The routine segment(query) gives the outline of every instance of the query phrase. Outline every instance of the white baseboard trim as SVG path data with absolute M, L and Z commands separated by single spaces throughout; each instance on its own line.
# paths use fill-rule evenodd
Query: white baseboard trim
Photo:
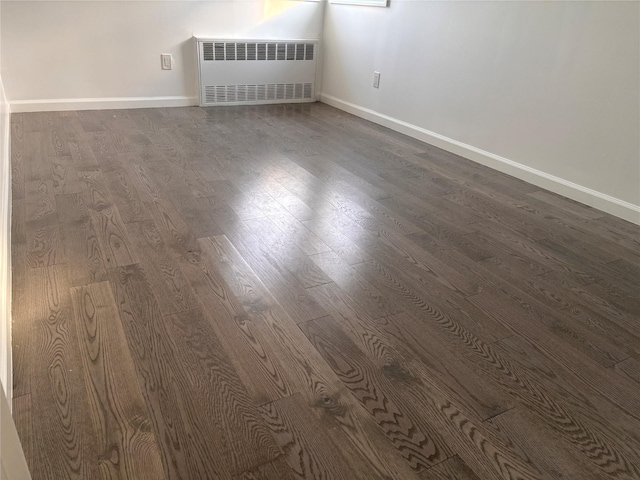
M 411 124 L 323 93 L 320 101 L 360 117 L 466 158 L 481 164 L 582 203 L 636 224 L 640 225 L 640 206 L 625 201 L 519 163 Z
M 198 97 L 174 96 L 167 96 L 163 97 L 130 97 L 96 98 L 56 99 L 28 100 L 19 100 L 10 102 L 12 113 L 18 113 L 54 111 L 87 110 L 126 109 L 167 107 L 175 107 L 196 106 L 200 103 Z

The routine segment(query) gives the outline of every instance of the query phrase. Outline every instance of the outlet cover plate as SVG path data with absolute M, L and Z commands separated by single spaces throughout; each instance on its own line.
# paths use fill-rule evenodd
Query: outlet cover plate
M 379 88 L 380 82 L 380 72 L 374 71 L 373 83 L 373 87 L 375 88 Z
M 173 63 L 171 54 L 161 54 L 161 65 L 163 70 L 172 70 L 172 65 Z

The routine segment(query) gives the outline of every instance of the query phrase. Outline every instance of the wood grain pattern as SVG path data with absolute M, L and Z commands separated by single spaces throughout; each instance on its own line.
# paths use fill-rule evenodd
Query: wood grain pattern
M 212 476 L 219 478 L 231 478 L 231 473 L 222 442 L 215 429 L 215 425 L 205 420 L 203 408 L 194 399 L 185 374 L 184 365 L 174 360 L 179 353 L 168 343 L 171 338 L 164 334 L 167 328 L 142 270 L 136 265 L 112 269 L 110 276 L 110 281 L 131 354 L 134 360 L 138 377 L 143 380 L 140 384 L 161 450 L 164 469 L 167 478 L 192 478 L 203 479 Z M 202 443 L 200 434 L 208 441 Z
M 161 311 L 165 315 L 193 309 L 198 306 L 191 288 L 177 264 L 172 258 L 157 230 L 152 222 L 136 222 L 127 225 L 127 231 L 132 243 L 132 248 L 144 269 L 148 272 L 152 289 L 158 300 Z
M 198 403 L 206 418 L 215 419 L 216 432 L 222 438 L 231 473 L 238 473 L 272 460 L 279 456 L 280 452 L 251 400 L 248 392 L 230 361 L 226 350 L 216 336 L 207 319 L 198 309 L 166 317 L 167 333 L 174 340 L 176 354 L 183 363 L 184 372 L 194 392 L 208 392 L 204 395 L 196 393 Z
M 292 393 L 284 368 L 267 340 L 256 332 L 257 327 L 244 309 L 242 302 L 230 288 L 214 264 L 208 259 L 206 243 L 201 242 L 199 252 L 192 252 L 189 261 L 181 261 L 180 265 L 193 287 L 197 299 L 203 310 L 210 315 L 212 325 L 216 334 L 227 345 L 231 360 L 244 377 L 249 379 L 248 386 L 256 403 L 263 404 L 288 395 Z
M 391 438 L 396 440 L 398 448 L 418 471 L 429 468 L 452 456 L 449 445 L 456 445 L 463 459 L 488 478 L 540 478 L 536 468 L 529 465 L 509 449 L 501 440 L 468 416 L 432 383 L 426 389 L 409 377 L 402 375 L 400 382 L 392 383 L 380 373 L 362 353 L 341 331 L 330 317 L 304 324 L 306 335 L 341 379 L 361 402 L 374 409 L 369 411 L 395 433 Z M 431 433 L 431 437 L 425 435 L 425 431 Z
M 564 443 L 559 439 L 556 432 L 546 430 L 530 415 L 524 409 L 516 408 L 487 421 L 488 425 L 495 429 L 503 437 L 509 440 L 528 462 L 536 465 L 548 477 L 559 477 L 589 479 L 602 478 L 602 474 L 582 459 L 580 455 L 571 449 L 565 447 Z
M 25 154 L 24 133 L 22 119 L 22 114 L 13 114 L 11 117 L 10 133 L 11 149 L 11 192 L 13 199 L 24 199 L 25 193 Z
M 269 292 L 243 260 L 226 237 L 217 237 L 206 241 L 209 258 L 218 263 L 221 273 L 232 290 L 244 298 L 248 314 L 264 337 L 268 339 L 286 368 L 289 380 L 306 399 L 313 412 L 332 433 L 332 439 L 342 452 L 349 452 L 348 458 L 357 470 L 364 472 L 370 478 L 414 478 L 415 473 L 387 439 L 374 421 L 340 383 L 327 364 L 323 362 L 317 351 L 308 343 L 300 330 L 271 296 Z
M 295 477 L 303 479 L 314 479 L 333 478 L 337 479 L 360 478 L 367 478 L 361 476 L 362 472 L 354 472 L 349 466 L 348 462 L 326 434 L 313 419 L 299 394 L 260 406 L 260 411 L 272 433 L 275 440 L 283 451 L 285 458 Z
M 72 307 L 69 292 L 70 286 L 65 266 L 57 265 L 31 270 L 32 294 L 37 301 L 32 304 L 34 323 L 32 330 L 33 340 L 31 366 L 30 370 L 32 426 L 37 433 L 32 436 L 34 456 L 32 469 L 40 478 L 100 478 L 98 464 L 98 451 L 89 411 L 86 384 L 80 373 L 81 361 L 75 326 L 72 317 Z
M 246 471 L 241 474 L 234 476 L 234 480 L 292 480 L 295 478 L 294 474 L 286 462 L 284 456 L 280 456 L 275 460 L 250 470 Z
M 107 266 L 104 253 L 103 248 L 98 239 L 98 235 L 92 222 L 86 221 L 63 224 L 60 227 L 62 231 L 63 241 L 67 254 L 67 264 L 72 285 L 76 286 L 91 283 L 104 281 L 107 276 Z
M 137 259 L 134 253 L 124 224 L 116 208 L 108 207 L 90 215 L 90 221 L 91 227 L 95 234 L 104 256 L 105 266 L 108 268 L 118 266 L 124 266 L 137 263 Z
M 459 479 L 640 479 L 640 298 L 640 227 L 320 103 L 209 108 L 183 108 L 13 114 L 11 125 L 14 415 L 34 479 L 164 478 L 169 479 Z
M 32 361 L 34 356 L 32 351 L 34 347 L 33 338 L 33 329 L 37 319 L 35 309 L 32 308 L 33 302 L 31 296 L 36 292 L 37 284 L 31 272 L 26 265 L 26 260 L 20 263 L 18 259 L 21 252 L 23 257 L 25 247 L 20 245 L 12 245 L 12 252 L 12 335 L 13 387 L 14 398 L 31 392 Z
M 423 472 L 421 475 L 421 480 L 481 480 L 464 462 L 460 457 L 454 456 Z
M 143 398 L 137 385 L 138 381 L 109 283 L 103 282 L 71 289 L 75 321 L 86 383 L 88 387 L 91 416 L 99 448 L 99 467 L 102 478 L 162 479 L 164 475 L 160 453 Z
M 27 263 L 30 268 L 35 268 L 60 264 L 66 262 L 66 253 L 64 244 L 61 240 L 60 235 L 60 230 L 58 225 L 51 225 L 41 226 L 27 225 L 27 236 L 28 236 L 26 257 Z

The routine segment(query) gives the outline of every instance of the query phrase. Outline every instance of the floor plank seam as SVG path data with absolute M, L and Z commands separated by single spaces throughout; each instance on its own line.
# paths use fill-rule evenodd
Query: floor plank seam
M 604 368 L 611 369 L 612 369 L 621 364 L 628 361 L 633 359 L 635 357 L 629 356 L 627 356 L 627 357 L 621 360 L 620 360 L 613 364 L 606 367 Z
M 15 395 L 12 398 L 12 400 L 16 400 L 26 396 L 31 395 L 31 392 L 26 392 Z
M 484 423 L 490 421 L 500 416 L 517 408 L 519 407 L 517 406 L 513 406 L 503 411 L 490 416 L 490 417 L 480 420 Z
M 274 458 L 270 460 L 267 460 L 251 467 L 243 470 L 232 475 L 232 478 L 241 477 L 246 473 L 259 469 L 264 466 L 268 465 L 275 462 L 280 459 L 284 458 L 284 454 L 282 451 L 279 455 Z

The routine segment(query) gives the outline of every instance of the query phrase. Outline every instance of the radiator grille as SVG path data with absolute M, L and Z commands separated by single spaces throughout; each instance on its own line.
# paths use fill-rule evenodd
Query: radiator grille
M 315 44 L 309 43 L 294 43 L 290 42 L 274 43 L 266 43 L 258 42 L 254 43 L 240 42 L 203 42 L 202 47 L 202 60 L 207 62 L 210 61 L 246 61 L 259 60 L 280 61 L 284 60 L 293 61 L 297 61 L 314 60 L 315 50 Z
M 236 103 L 241 102 L 254 102 L 303 99 L 313 99 L 313 83 L 290 83 L 288 84 L 237 85 L 223 85 L 205 86 L 205 100 L 206 104 Z
M 249 39 L 200 38 L 196 37 L 198 52 L 198 67 L 201 106 L 214 106 L 273 103 L 293 103 L 312 102 L 316 100 L 316 89 L 315 85 L 317 73 L 318 40 L 278 39 Z

